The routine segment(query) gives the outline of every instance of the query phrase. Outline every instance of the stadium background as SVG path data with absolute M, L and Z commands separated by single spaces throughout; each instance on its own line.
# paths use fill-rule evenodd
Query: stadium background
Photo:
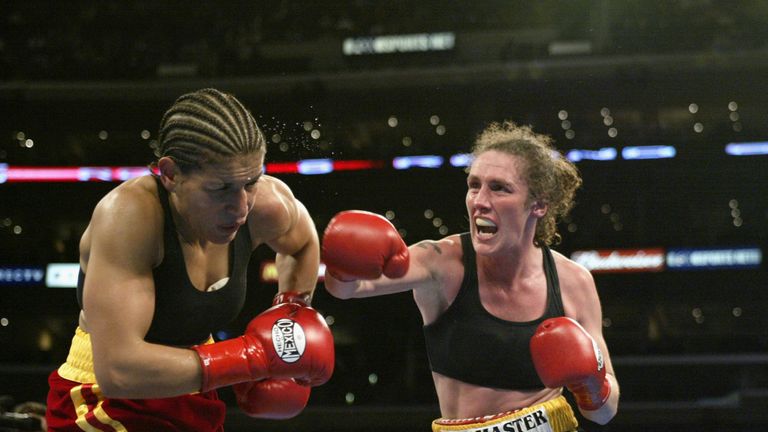
M 309 209 L 320 231 L 337 211 L 356 208 L 387 214 L 409 243 L 466 230 L 464 170 L 449 163 L 449 156 L 466 153 L 474 136 L 490 121 L 513 120 L 553 136 L 562 152 L 585 158 L 576 162 L 585 180 L 571 217 L 559 226 L 564 238 L 557 249 L 567 255 L 580 251 L 752 248 L 763 252 L 759 263 L 747 266 L 594 273 L 603 304 L 604 330 L 623 392 L 618 415 L 608 427 L 585 424 L 586 431 L 761 430 L 768 428 L 768 302 L 765 251 L 768 246 L 768 156 L 764 154 L 768 132 L 768 4 L 760 1 L 655 0 L 487 1 L 468 2 L 340 0 L 326 1 L 217 1 L 201 4 L 178 1 L 10 1 L 0 9 L 0 173 L 0 299 L 0 393 L 18 401 L 45 401 L 47 373 L 64 360 L 78 312 L 73 289 L 55 288 L 9 271 L 77 261 L 77 243 L 94 205 L 117 181 L 59 182 L 8 181 L 7 174 L 17 167 L 144 166 L 153 158 L 149 146 L 163 111 L 183 92 L 210 86 L 234 93 L 253 111 L 269 142 L 267 161 Z M 227 430 L 336 430 L 423 431 L 438 413 L 416 309 L 409 294 L 343 302 L 329 297 L 320 284 L 314 305 L 332 320 L 337 343 L 337 372 L 328 384 L 315 390 L 306 412 L 287 422 L 256 421 L 240 415 L 226 390 L 222 396 L 232 404 Z M 266 307 L 276 286 L 264 279 L 260 268 L 272 258 L 266 249 L 254 253 L 247 309 L 216 337 L 239 334 L 251 316 Z M 312 175 L 278 170 L 307 160 L 372 161 L 369 168 Z M 344 54 L 352 38 L 379 38 L 391 44 L 365 44 L 390 52 Z M 430 34 L 440 50 L 406 52 L 409 45 L 392 42 Z M 663 146 L 659 158 L 635 160 L 625 149 L 635 146 Z M 396 157 L 439 155 L 438 164 L 415 158 L 410 169 L 395 169 Z M 727 154 L 730 143 L 751 143 L 754 155 Z

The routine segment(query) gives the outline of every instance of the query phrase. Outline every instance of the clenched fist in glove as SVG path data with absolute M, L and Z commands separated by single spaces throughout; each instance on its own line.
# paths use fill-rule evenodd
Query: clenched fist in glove
M 594 340 L 580 324 L 568 317 L 559 317 L 546 320 L 540 324 L 530 342 L 531 355 L 537 372 L 545 386 L 551 388 L 566 387 L 573 393 L 577 403 L 582 409 L 590 411 L 599 409 L 607 400 L 611 390 L 610 383 L 606 377 L 606 370 L 602 354 Z
M 397 230 L 386 218 L 370 212 L 351 210 L 338 213 L 329 223 L 325 230 L 322 243 L 322 259 L 329 274 L 335 278 L 344 281 L 363 279 L 376 279 L 382 275 L 392 278 L 402 277 L 408 270 L 410 257 L 408 249 Z
M 264 380 L 244 382 L 232 385 L 238 405 L 244 413 L 252 417 L 270 419 L 286 419 L 294 417 L 302 412 L 306 405 L 310 396 L 311 388 L 298 384 L 292 379 L 279 379 L 272 378 Z
M 323 317 L 317 312 L 300 301 L 288 301 L 275 305 L 253 319 L 242 336 L 217 343 L 192 347 L 200 357 L 203 373 L 202 391 L 209 390 L 246 381 L 258 381 L 268 378 L 293 378 L 297 383 L 310 386 L 321 385 L 330 379 L 334 368 L 335 355 L 332 335 Z M 296 300 L 299 296 L 289 296 L 292 300 Z
M 308 402 L 311 391 L 311 387 L 298 384 L 293 379 L 279 378 L 270 378 L 258 381 L 248 381 L 233 385 L 233 390 L 236 396 L 237 404 L 244 413 L 252 417 L 270 419 L 286 419 L 294 417 L 302 412 Z M 278 293 L 274 298 L 273 306 L 285 303 L 296 303 L 303 306 L 309 306 L 311 294 L 292 291 Z

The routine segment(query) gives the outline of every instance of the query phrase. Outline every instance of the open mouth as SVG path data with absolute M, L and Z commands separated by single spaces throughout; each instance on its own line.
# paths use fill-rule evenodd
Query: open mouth
M 491 221 L 487 219 L 481 218 L 475 218 L 475 223 L 477 230 L 478 234 L 487 235 L 492 235 L 497 232 L 497 228 L 496 224 Z
M 239 224 L 232 224 L 228 225 L 222 225 L 220 226 L 223 231 L 230 232 L 236 231 L 239 227 Z

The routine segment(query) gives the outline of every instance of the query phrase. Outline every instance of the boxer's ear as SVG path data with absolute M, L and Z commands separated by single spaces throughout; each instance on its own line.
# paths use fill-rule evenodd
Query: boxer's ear
M 168 157 L 163 157 L 158 160 L 157 165 L 161 181 L 166 189 L 170 192 L 175 188 L 176 184 L 176 176 L 180 171 L 178 165 L 174 160 Z
M 542 218 L 546 215 L 548 208 L 547 203 L 542 200 L 536 200 L 532 203 L 531 208 L 532 214 L 538 218 Z

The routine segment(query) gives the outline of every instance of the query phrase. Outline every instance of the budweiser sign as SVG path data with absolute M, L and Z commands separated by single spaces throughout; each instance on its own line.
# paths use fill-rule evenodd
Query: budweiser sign
M 585 267 L 593 273 L 617 273 L 640 272 L 658 272 L 664 270 L 665 264 L 665 251 L 661 248 L 652 248 L 650 249 L 630 249 L 596 250 L 576 251 L 571 255 L 571 259 Z

